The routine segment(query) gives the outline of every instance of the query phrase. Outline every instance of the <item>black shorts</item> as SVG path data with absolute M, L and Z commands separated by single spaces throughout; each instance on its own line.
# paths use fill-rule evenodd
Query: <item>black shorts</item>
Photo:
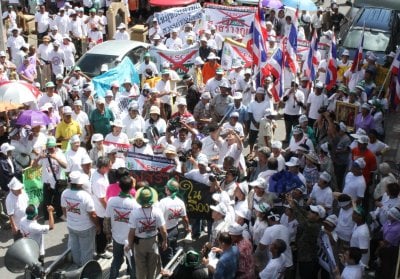
M 251 144 L 255 144 L 257 141 L 259 131 L 258 130 L 254 130 L 250 129 L 248 140 L 248 143 Z

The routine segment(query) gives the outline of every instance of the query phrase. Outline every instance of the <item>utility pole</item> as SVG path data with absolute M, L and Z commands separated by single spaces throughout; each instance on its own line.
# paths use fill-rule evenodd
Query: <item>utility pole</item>
M 0 23 L 0 33 L 1 31 L 0 38 L 0 50 L 5 51 L 6 51 L 5 44 L 6 39 L 6 35 L 7 31 L 5 30 L 4 29 L 2 16 L 3 14 L 2 9 L 2 5 L 0 2 L 0 14 L 1 18 Z

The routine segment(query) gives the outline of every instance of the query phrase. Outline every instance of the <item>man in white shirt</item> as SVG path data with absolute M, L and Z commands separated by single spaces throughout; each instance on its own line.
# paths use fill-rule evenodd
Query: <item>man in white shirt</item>
M 45 86 L 46 90 L 46 93 L 39 98 L 38 101 L 38 107 L 43 107 L 46 103 L 50 103 L 52 106 L 55 114 L 57 115 L 61 115 L 62 113 L 61 108 L 63 107 L 63 103 L 61 97 L 57 94 L 55 94 L 54 89 L 55 91 L 55 86 L 53 82 L 49 81 L 50 82 L 47 82 Z
M 97 221 L 101 228 L 101 232 L 96 235 L 96 251 L 97 255 L 101 257 L 106 259 L 110 259 L 113 255 L 106 251 L 107 241 L 106 235 L 103 231 L 103 223 L 105 215 L 106 209 L 106 191 L 109 185 L 108 174 L 111 166 L 109 158 L 105 157 L 100 157 L 97 161 L 97 170 L 93 174 L 91 178 L 92 197 L 93 199 L 96 216 Z
M 303 107 L 305 107 L 305 98 L 304 94 L 298 87 L 298 80 L 296 79 L 291 81 L 291 88 L 287 90 L 281 100 L 285 103 L 284 110 L 284 118 L 285 122 L 286 136 L 285 141 L 289 143 L 291 130 L 294 126 L 298 125 L 298 119 L 303 110 Z
M 158 81 L 155 87 L 160 93 L 159 94 L 161 106 L 161 116 L 166 120 L 170 119 L 172 111 L 171 100 L 171 93 L 170 75 L 169 70 L 165 69 L 164 69 L 161 74 L 161 80 Z
M 59 75 L 60 74 L 64 74 L 64 64 L 65 58 L 64 51 L 60 49 L 60 42 L 56 41 L 55 40 L 53 44 L 53 48 L 54 49 L 49 52 L 49 60 L 51 64 L 51 66 L 53 77 L 52 79 L 55 80 L 55 76 Z
M 13 27 L 12 26 L 11 32 L 12 32 L 11 36 L 8 37 L 7 42 L 7 46 L 9 55 L 9 59 L 15 64 L 16 63 L 17 55 L 17 54 L 20 49 L 25 43 L 25 41 L 22 36 L 19 35 L 20 30 L 19 30 L 17 26 Z
M 37 34 L 37 38 L 40 43 L 42 39 L 45 35 L 47 35 L 49 28 L 51 19 L 50 18 L 48 12 L 46 12 L 44 3 L 43 5 L 42 3 L 40 6 L 39 4 L 39 10 L 35 15 L 35 29 Z
M 168 49 L 175 50 L 177 50 L 182 49 L 183 45 L 181 38 L 178 37 L 178 30 L 179 29 L 175 28 L 171 31 L 171 34 L 170 38 L 167 39 L 165 45 Z
M 129 104 L 128 109 L 128 115 L 125 116 L 122 120 L 122 122 L 124 126 L 122 130 L 122 132 L 126 133 L 129 139 L 133 138 L 136 132 L 140 132 L 144 133 L 145 122 L 143 118 L 139 113 L 139 106 L 137 102 L 133 101 Z
M 65 155 L 68 165 L 66 172 L 69 173 L 73 171 L 82 171 L 81 164 L 82 158 L 89 156 L 85 148 L 80 146 L 81 145 L 80 136 L 76 134 L 71 137 L 69 141 L 70 145 L 70 149 L 65 152 Z
M 59 33 L 63 35 L 68 34 L 68 31 L 69 17 L 65 12 L 65 8 L 63 7 L 62 6 L 59 10 L 59 14 L 56 15 L 54 20 L 53 23 L 58 27 Z
M 280 239 L 275 239 L 271 244 L 269 248 L 269 251 L 271 255 L 272 256 L 267 265 L 259 274 L 260 278 L 263 279 L 270 279 L 281 278 L 284 274 L 286 268 L 285 265 L 285 258 L 284 253 L 287 249 L 287 246 L 284 240 Z
M 68 30 L 70 38 L 72 39 L 72 41 L 75 46 L 77 52 L 77 56 L 81 57 L 82 53 L 82 40 L 84 37 L 84 25 L 80 17 L 78 17 L 78 16 L 75 11 L 71 13 L 70 18 L 69 26 Z
M 352 234 L 355 223 L 352 219 L 353 210 L 353 206 L 352 201 L 350 196 L 346 194 L 341 194 L 337 199 L 340 209 L 338 217 L 338 222 L 335 230 L 337 234 L 338 238 L 338 242 L 340 247 L 349 246 L 349 244 Z
M 363 158 L 359 158 L 353 162 L 351 169 L 345 177 L 344 187 L 343 190 L 343 194 L 346 194 L 350 196 L 354 202 L 361 203 L 362 199 L 363 200 L 366 188 L 366 182 L 362 172 L 366 165 L 366 164 Z
M 115 32 L 113 40 L 130 40 L 129 34 L 126 30 L 126 25 L 124 23 L 120 23 L 120 24 L 117 28 L 117 30 L 119 31 Z
M 368 267 L 370 250 L 370 235 L 369 228 L 365 221 L 365 210 L 360 206 L 356 206 L 353 210 L 352 218 L 355 223 L 355 225 L 350 241 L 350 247 L 356 247 L 361 249 L 362 256 L 361 260 L 361 264 L 366 267 Z
M 322 108 L 328 106 L 328 98 L 325 93 L 324 95 L 323 88 L 324 90 L 324 85 L 323 83 L 319 81 L 315 86 L 315 90 L 311 92 L 307 100 L 307 114 L 309 121 L 309 125 L 312 127 L 320 115 L 318 111 Z
M 7 214 L 9 218 L 14 240 L 15 241 L 22 237 L 20 230 L 20 223 L 22 219 L 25 215 L 25 211 L 28 205 L 28 201 L 29 199 L 26 193 L 23 189 L 23 185 L 18 179 L 14 177 L 8 184 L 8 188 L 11 189 L 6 198 L 6 208 Z
M 86 143 L 89 141 L 90 137 L 90 124 L 88 116 L 86 112 L 82 111 L 82 102 L 81 100 L 78 100 L 74 101 L 73 106 L 72 119 L 76 121 L 80 126 L 81 133 L 80 138 L 82 142 Z

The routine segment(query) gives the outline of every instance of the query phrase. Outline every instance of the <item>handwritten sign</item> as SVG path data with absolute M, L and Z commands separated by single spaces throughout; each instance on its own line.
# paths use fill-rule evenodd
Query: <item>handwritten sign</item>
M 163 33 L 165 35 L 171 32 L 173 28 L 178 28 L 184 25 L 189 22 L 193 22 L 202 18 L 202 9 L 200 4 L 196 3 L 185 7 L 168 9 L 161 12 L 155 14 L 155 15 Z
M 155 188 L 158 193 L 160 199 L 165 197 L 165 184 L 169 179 L 174 178 L 180 183 L 180 191 L 178 195 L 185 203 L 188 216 L 193 218 L 210 219 L 211 215 L 210 205 L 212 204 L 212 197 L 208 186 L 186 178 L 182 175 L 174 173 L 166 173 L 150 171 L 132 171 L 131 174 L 136 179 L 137 183 L 143 181 L 147 181 L 151 187 Z
M 209 3 L 205 3 L 204 7 L 205 15 L 205 21 L 203 21 L 207 23 L 207 30 L 213 24 L 216 28 L 217 32 L 224 36 L 232 37 L 239 34 L 244 37 L 249 33 L 251 23 L 254 19 L 254 15 L 256 11 L 256 7 L 232 6 L 228 6 L 220 5 Z
M 24 188 L 29 198 L 29 203 L 34 205 L 37 206 L 41 203 L 43 198 L 43 194 L 42 171 L 41 167 L 33 167 L 26 169 L 23 174 L 23 180 Z

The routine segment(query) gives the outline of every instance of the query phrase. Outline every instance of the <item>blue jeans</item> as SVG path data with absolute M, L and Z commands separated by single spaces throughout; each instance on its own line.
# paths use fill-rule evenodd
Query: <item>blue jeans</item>
M 110 271 L 110 275 L 109 279 L 114 279 L 118 278 L 120 269 L 124 259 L 124 245 L 117 242 L 113 239 L 113 260 L 111 264 Z M 128 259 L 126 259 L 127 266 L 128 266 L 127 270 L 127 274 L 129 274 L 131 279 L 135 279 L 136 278 L 135 273 L 135 263 L 133 255 L 133 253 L 131 259 L 132 268 L 129 267 Z
M 86 230 L 80 231 L 74 230 L 68 227 L 69 235 L 68 243 L 68 247 L 70 247 L 73 260 L 73 262 L 79 266 L 82 266 L 88 262 L 88 261 L 93 259 L 93 257 L 95 246 L 95 241 L 96 231 L 94 226 Z

